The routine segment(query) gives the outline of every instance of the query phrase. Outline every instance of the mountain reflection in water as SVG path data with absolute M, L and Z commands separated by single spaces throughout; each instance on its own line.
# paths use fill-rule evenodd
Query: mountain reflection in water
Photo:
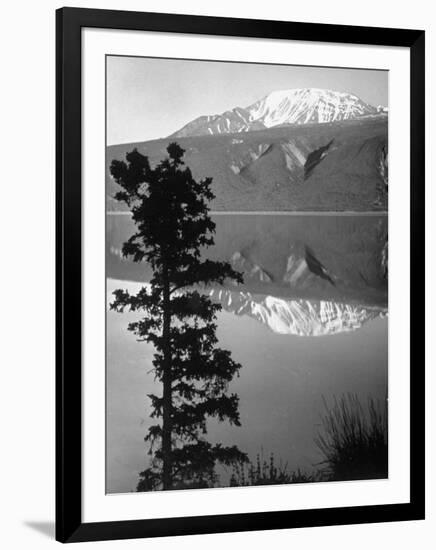
M 371 319 L 387 316 L 387 215 L 299 215 L 221 214 L 213 216 L 216 226 L 215 245 L 204 251 L 204 258 L 228 261 L 234 268 L 243 273 L 244 283 L 236 286 L 232 284 L 204 290 L 227 311 L 240 315 L 247 315 L 266 325 L 276 333 L 304 336 L 320 336 L 355 330 Z M 147 264 L 136 264 L 122 257 L 121 244 L 133 233 L 134 227 L 129 215 L 109 214 L 107 220 L 107 277 L 147 283 L 151 273 Z
M 228 261 L 244 274 L 244 284 L 202 289 L 224 306 L 217 316 L 217 335 L 221 348 L 230 350 L 234 359 L 242 365 L 240 376 L 231 381 L 231 388 L 240 398 L 241 427 L 237 427 L 211 419 L 208 423 L 208 440 L 225 445 L 237 445 L 253 459 L 263 451 L 266 459 L 272 453 L 292 470 L 311 471 L 322 459 L 314 442 L 323 409 L 323 396 L 329 401 L 348 392 L 358 395 L 363 404 L 369 397 L 383 401 L 387 393 L 388 324 L 387 319 L 387 216 L 236 215 L 214 215 L 216 226 L 215 245 L 204 252 L 206 257 Z M 138 313 L 118 313 L 107 310 L 107 493 L 132 492 L 149 458 L 143 436 L 153 422 L 148 394 L 162 391 L 152 375 L 153 345 L 138 341 L 127 329 L 128 324 L 139 317 Z M 112 302 L 112 292 L 118 288 L 126 288 L 133 292 L 150 279 L 151 272 L 145 263 L 136 264 L 121 257 L 121 244 L 135 231 L 129 215 L 107 215 L 107 303 Z

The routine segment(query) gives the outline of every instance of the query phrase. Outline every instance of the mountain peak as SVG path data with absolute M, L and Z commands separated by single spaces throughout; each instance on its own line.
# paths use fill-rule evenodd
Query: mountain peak
M 254 103 L 244 108 L 236 107 L 221 114 L 213 115 L 205 115 L 193 120 L 170 137 L 186 137 L 198 135 L 209 135 L 244 132 L 269 128 L 280 125 L 295 124 L 322 123 L 354 119 L 380 114 L 380 109 L 366 103 L 355 95 L 350 93 L 319 88 L 290 88 L 292 89 L 276 90 L 271 92 Z

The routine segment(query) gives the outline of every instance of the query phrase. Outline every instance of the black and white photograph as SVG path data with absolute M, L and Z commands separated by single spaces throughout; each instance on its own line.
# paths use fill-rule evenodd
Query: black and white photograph
M 106 68 L 106 492 L 113 493 L 350 481 L 388 478 L 388 470 L 388 70 L 282 65 L 107 55 Z
M 43 4 L 28 1 L 6 4 L 2 69 L 3 190 L 2 291 L 2 546 L 7 550 L 48 550 L 62 544 L 103 542 L 105 550 L 202 550 L 245 549 L 363 550 L 431 548 L 436 535 L 436 492 L 432 492 L 436 410 L 432 395 L 436 358 L 433 236 L 436 229 L 429 134 L 436 125 L 436 108 L 431 110 L 436 48 L 431 3 L 418 0 L 406 11 L 372 0 L 357 5 L 345 0 L 321 2 L 158 0 L 101 3 L 78 0 L 71 6 L 52 0 Z

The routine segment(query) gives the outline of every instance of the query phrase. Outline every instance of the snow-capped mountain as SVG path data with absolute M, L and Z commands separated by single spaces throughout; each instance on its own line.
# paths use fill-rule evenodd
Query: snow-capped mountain
M 387 316 L 387 308 L 372 308 L 324 300 L 290 300 L 268 295 L 251 294 L 251 293 L 217 288 L 209 291 L 209 296 L 215 301 L 221 304 L 224 310 L 231 312 L 237 315 L 247 315 L 266 325 L 269 329 L 278 334 L 302 336 L 327 336 L 356 330 L 369 321 L 379 317 Z
M 269 128 L 282 125 L 295 124 L 321 123 L 357 119 L 362 117 L 386 114 L 387 110 L 381 106 L 375 107 L 366 103 L 356 96 L 348 93 L 316 88 L 303 88 L 274 91 L 246 108 L 237 107 L 221 114 L 202 116 L 194 119 L 170 137 L 183 137 L 244 132 Z

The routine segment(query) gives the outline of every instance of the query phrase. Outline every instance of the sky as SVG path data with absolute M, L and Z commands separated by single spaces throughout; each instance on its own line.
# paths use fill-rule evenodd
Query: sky
M 166 137 L 199 116 L 217 114 L 236 107 L 246 107 L 273 91 L 294 88 L 317 87 L 355 94 L 368 104 L 388 106 L 388 72 L 368 69 L 346 69 L 283 65 L 274 65 L 134 57 L 107 56 L 107 145 L 151 140 Z

